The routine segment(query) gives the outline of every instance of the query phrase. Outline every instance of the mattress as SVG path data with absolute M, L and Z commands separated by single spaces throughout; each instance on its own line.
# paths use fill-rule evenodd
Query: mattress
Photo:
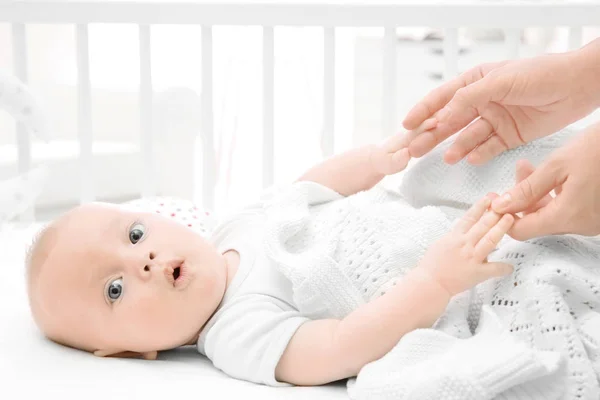
M 0 279 L 0 399 L 137 399 L 242 399 L 246 398 L 275 399 L 338 399 L 347 398 L 345 380 L 318 387 L 292 387 L 276 388 L 253 384 L 228 377 L 218 370 L 192 347 L 183 348 L 159 354 L 159 360 L 151 361 L 128 359 L 98 358 L 83 352 L 59 346 L 43 338 L 37 330 L 29 314 L 24 284 L 23 261 L 26 249 L 39 225 L 10 226 L 0 230 L 0 268 L 2 272 Z

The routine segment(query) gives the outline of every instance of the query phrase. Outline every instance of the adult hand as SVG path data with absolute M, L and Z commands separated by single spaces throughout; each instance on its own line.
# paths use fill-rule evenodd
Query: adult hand
M 579 136 L 555 152 L 535 170 L 529 165 L 529 171 L 521 172 L 521 177 L 531 173 L 505 194 L 495 199 L 492 204 L 493 210 L 499 213 L 514 213 L 523 212 L 523 216 L 517 219 L 508 234 L 518 240 L 525 240 L 542 235 L 570 233 L 586 235 L 600 235 L 600 123 L 591 126 Z M 546 197 L 553 189 L 556 194 L 554 198 Z
M 448 137 L 464 128 L 445 155 L 445 162 L 454 163 L 468 155 L 468 161 L 473 164 L 483 164 L 502 152 L 557 131 L 587 115 L 600 105 L 600 64 L 597 60 L 600 56 L 600 38 L 576 52 L 540 56 L 535 58 L 501 62 L 481 65 L 444 84 L 427 95 L 409 112 L 403 123 L 406 129 L 413 130 L 425 120 L 434 117 L 439 121 L 436 128 L 424 133 L 408 132 L 406 140 L 411 157 L 420 157 Z

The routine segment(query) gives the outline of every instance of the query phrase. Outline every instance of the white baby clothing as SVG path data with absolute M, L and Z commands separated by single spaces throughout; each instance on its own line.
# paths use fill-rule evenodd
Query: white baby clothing
M 287 383 L 278 382 L 275 378 L 275 369 L 289 341 L 300 325 L 308 320 L 293 305 L 291 284 L 265 256 L 262 244 L 264 231 L 265 220 L 259 207 L 250 207 L 219 225 L 213 235 L 213 241 L 221 254 L 229 250 L 238 251 L 240 258 L 239 267 L 228 287 L 221 303 L 200 334 L 197 344 L 198 351 L 208 357 L 216 367 L 232 377 L 272 386 L 288 386 Z
M 414 268 L 429 246 L 450 230 L 451 222 L 441 210 L 430 206 L 416 209 L 408 204 L 402 197 L 380 184 L 369 190 L 346 197 L 341 196 L 332 190 L 314 182 L 299 182 L 292 185 L 282 185 L 265 194 L 263 204 L 268 222 L 264 246 L 269 256 L 293 284 L 295 304 L 303 314 L 313 319 L 330 318 L 343 318 L 361 305 L 385 293 L 410 269 Z
M 240 266 L 225 294 L 224 299 L 201 333 L 198 342 L 198 350 L 209 358 L 216 367 L 233 377 L 274 386 L 286 385 L 275 380 L 275 369 L 290 339 L 301 324 L 310 319 L 343 317 L 372 298 L 384 294 L 407 269 L 414 267 L 431 242 L 439 237 L 449 229 L 449 223 L 443 213 L 433 208 L 425 208 L 416 213 L 406 213 L 406 203 L 392 193 L 380 187 L 345 198 L 330 189 L 314 182 L 305 181 L 273 188 L 264 193 L 260 202 L 223 222 L 216 228 L 211 239 L 221 254 L 232 248 L 240 253 Z M 324 296 L 338 299 L 336 304 L 300 300 L 304 292 L 302 282 L 287 274 L 290 270 L 281 269 L 282 261 L 275 256 L 273 235 L 285 241 L 295 234 L 304 223 L 310 224 L 310 233 L 296 239 L 309 246 L 316 244 L 331 248 L 335 256 L 330 259 L 313 258 L 318 252 L 303 253 L 305 249 L 298 247 L 287 249 L 298 256 L 303 268 L 318 276 L 319 290 L 326 291 L 347 286 L 338 284 L 337 279 L 348 280 L 344 273 L 349 273 L 353 276 L 351 288 L 339 296 Z M 292 222 L 283 229 L 273 230 L 273 224 L 283 215 Z M 308 201 L 305 215 L 298 215 L 293 209 L 298 205 L 297 201 Z M 303 198 L 289 199 L 284 196 L 291 193 L 307 195 Z M 408 245 L 407 240 L 422 242 L 418 249 Z M 338 307 L 343 308 L 344 312 L 332 313 Z M 344 269 L 336 268 L 341 263 Z

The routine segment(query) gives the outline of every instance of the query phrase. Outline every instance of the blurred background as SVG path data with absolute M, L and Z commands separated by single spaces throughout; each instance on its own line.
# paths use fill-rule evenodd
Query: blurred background
M 215 211 L 220 213 L 242 205 L 257 197 L 261 190 L 262 164 L 262 32 L 260 27 L 215 27 L 213 32 L 214 116 L 217 175 Z M 142 165 L 139 158 L 140 140 L 138 27 L 134 25 L 90 24 L 89 40 L 94 148 L 94 168 L 93 183 L 97 199 L 107 201 L 122 201 L 140 197 Z M 47 144 L 34 137 L 32 152 L 33 164 L 44 163 L 52 166 L 53 174 L 36 205 L 37 218 L 48 219 L 79 202 L 77 107 L 77 63 L 74 25 L 28 25 L 27 30 L 28 83 L 41 98 L 50 119 L 52 141 Z M 276 28 L 275 33 L 275 183 L 294 180 L 322 157 L 319 147 L 323 122 L 323 34 L 320 28 Z M 158 160 L 159 188 L 176 195 L 186 192 L 191 175 L 200 176 L 202 143 L 197 137 L 201 124 L 200 108 L 201 84 L 201 27 L 159 25 L 151 28 L 153 102 L 159 111 L 170 113 L 169 118 L 184 121 L 191 135 L 163 126 L 156 126 L 156 146 L 171 146 L 170 155 Z M 382 61 L 381 52 L 383 29 L 336 28 L 335 153 L 357 145 L 379 140 L 381 131 Z M 443 31 L 426 27 L 397 29 L 396 54 L 398 96 L 397 127 L 409 108 L 424 94 L 443 82 L 444 55 L 442 45 Z M 459 31 L 459 73 L 479 63 L 505 59 L 503 30 L 465 29 Z M 558 27 L 550 29 L 531 27 L 522 32 L 519 57 L 568 50 L 568 27 Z M 0 109 L 0 180 L 17 175 L 17 152 L 14 120 Z M 12 73 L 11 25 L 0 23 L 0 70 Z M 600 26 L 583 28 L 583 43 L 600 36 Z M 200 185 L 195 185 L 190 195 L 200 199 Z M 191 167 L 181 169 L 183 162 Z

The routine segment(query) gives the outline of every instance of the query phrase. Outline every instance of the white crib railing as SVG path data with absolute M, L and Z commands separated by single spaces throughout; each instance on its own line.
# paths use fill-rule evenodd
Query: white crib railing
M 79 95 L 78 121 L 81 171 L 81 203 L 94 200 L 94 189 L 88 177 L 92 174 L 92 147 L 91 90 L 89 66 L 88 23 L 126 23 L 139 25 L 141 141 L 140 145 L 144 166 L 142 195 L 151 196 L 157 191 L 153 172 L 156 166 L 152 156 L 152 109 L 151 26 L 157 24 L 192 24 L 202 26 L 202 111 L 201 133 L 203 153 L 202 202 L 204 207 L 213 208 L 215 177 L 214 171 L 215 159 L 213 140 L 213 25 L 258 25 L 263 27 L 263 187 L 273 184 L 274 175 L 274 26 L 317 26 L 323 28 L 324 45 L 323 132 L 322 148 L 325 156 L 331 154 L 334 148 L 335 70 L 335 40 L 337 27 L 384 27 L 383 61 L 382 136 L 392 134 L 396 129 L 396 27 L 426 26 L 444 28 L 444 79 L 456 76 L 458 69 L 458 27 L 504 28 L 506 58 L 517 58 L 522 29 L 533 26 L 540 27 L 570 26 L 569 44 L 572 49 L 581 45 L 583 26 L 600 24 L 600 4 L 587 2 L 575 3 L 537 1 L 525 2 L 447 2 L 440 4 L 429 2 L 360 1 L 353 0 L 297 1 L 246 1 L 208 2 L 199 0 L 186 2 L 154 1 L 12 1 L 0 0 L 0 22 L 12 23 L 15 72 L 23 80 L 27 82 L 26 23 L 76 24 L 76 41 Z M 26 171 L 31 167 L 30 141 L 23 135 L 19 135 L 19 171 Z

